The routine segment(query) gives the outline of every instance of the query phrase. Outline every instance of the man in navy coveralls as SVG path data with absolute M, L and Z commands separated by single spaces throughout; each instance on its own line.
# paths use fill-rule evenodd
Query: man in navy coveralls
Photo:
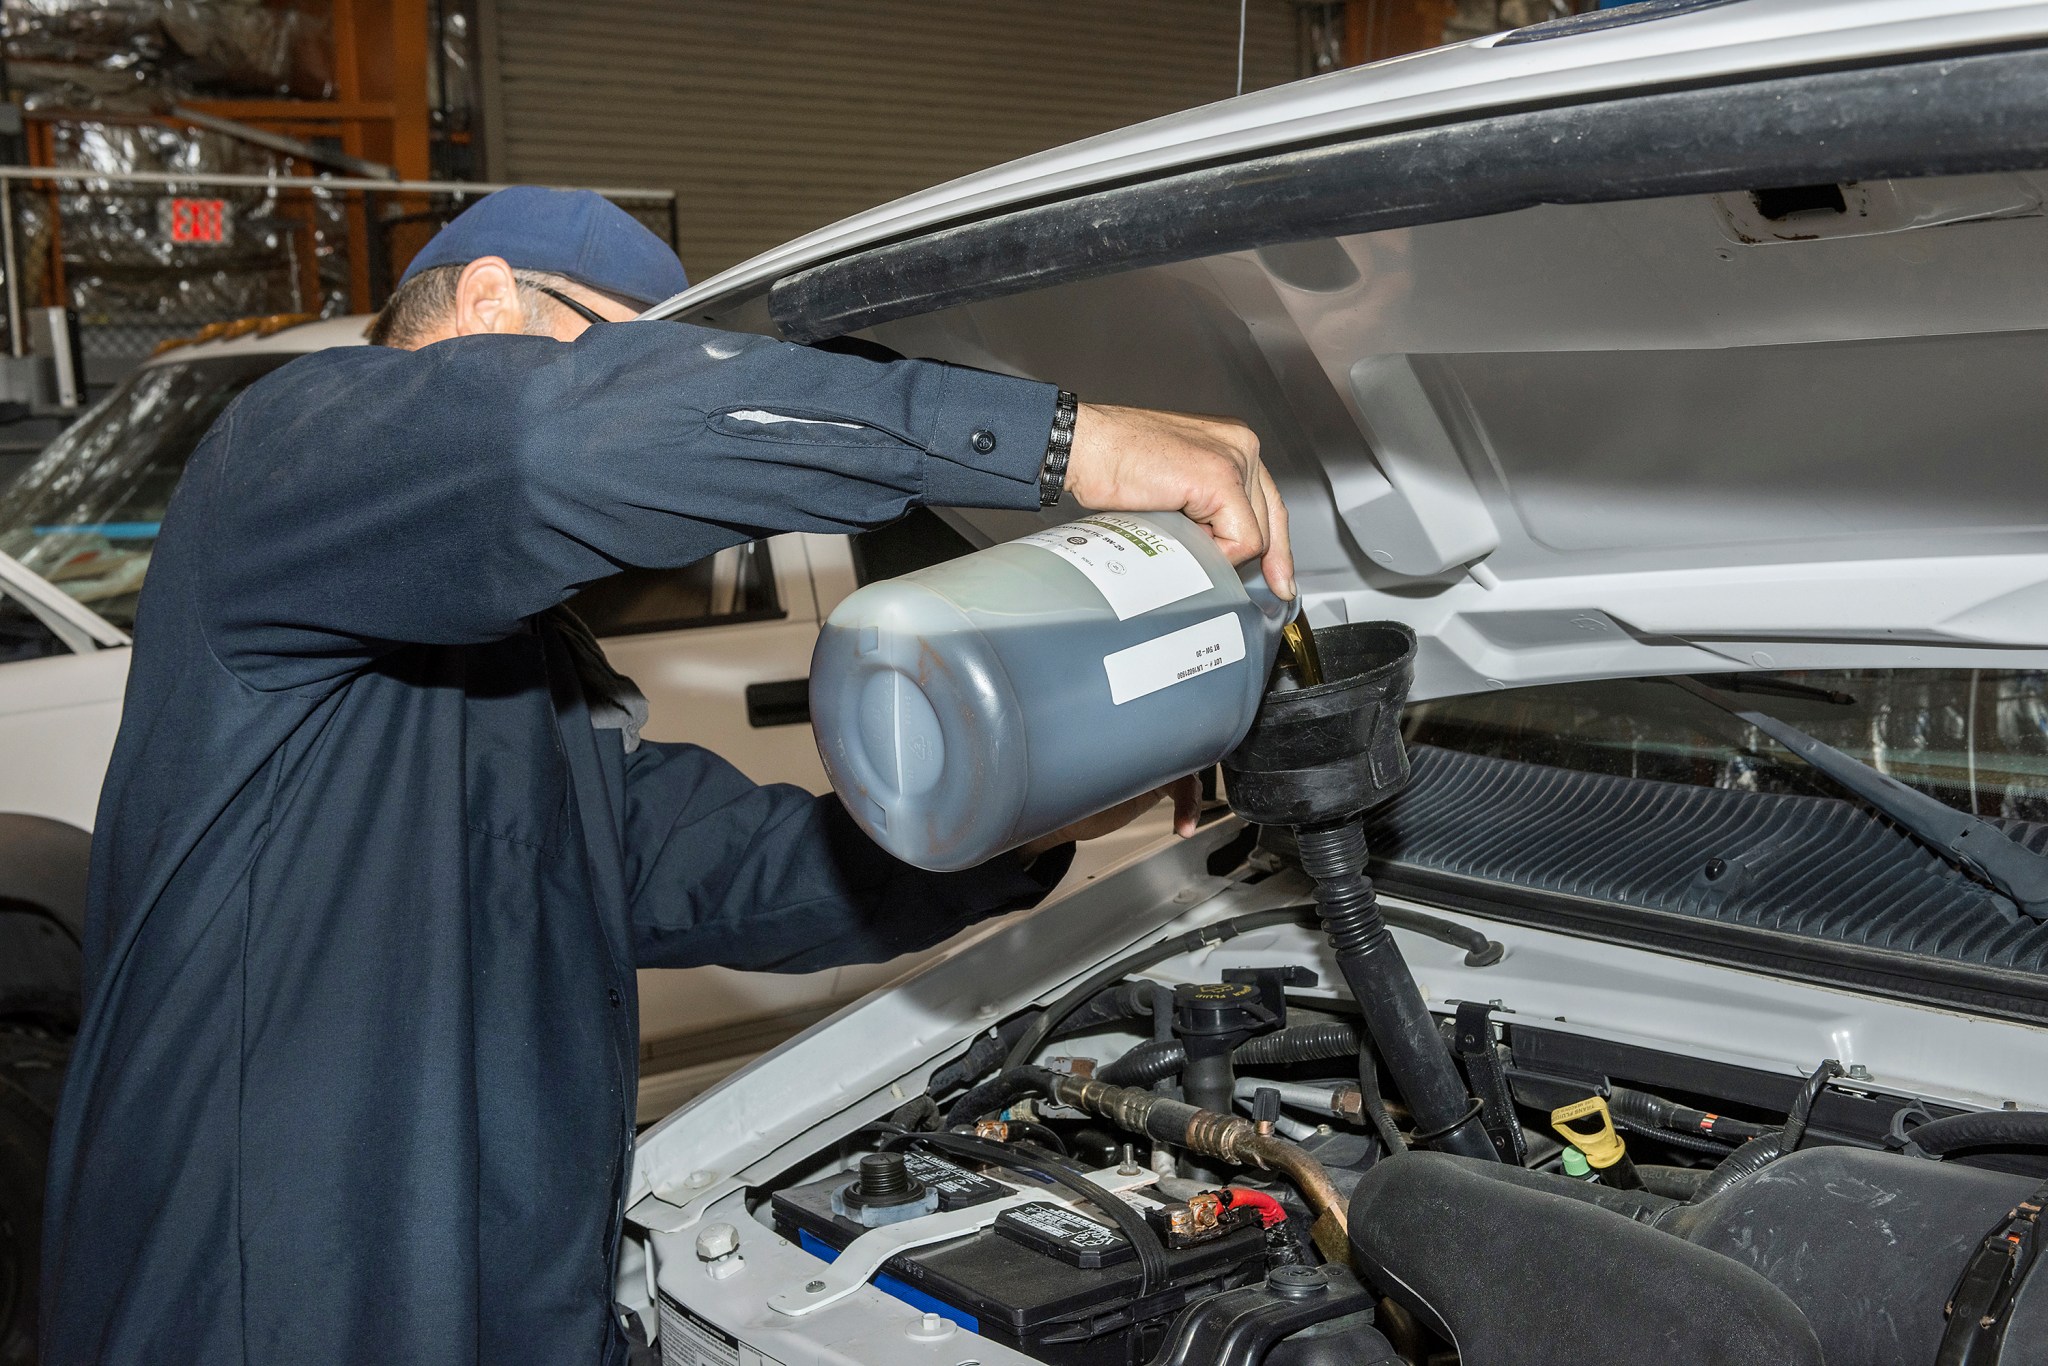
M 884 363 L 666 322 L 618 324 L 686 283 L 667 247 L 597 196 L 523 188 L 490 196 L 445 228 L 412 265 L 372 345 L 308 354 L 260 381 L 226 411 L 194 453 L 165 519 L 140 609 L 125 715 L 98 814 L 86 952 L 86 1008 L 57 1125 L 45 1217 L 44 1364 L 620 1362 L 626 1346 L 610 1309 L 613 1264 L 632 1149 L 637 1057 L 635 966 L 801 971 L 890 958 L 1042 897 L 1066 868 L 1072 846 L 1056 838 L 955 875 L 921 873 L 879 852 L 830 797 L 753 783 L 705 749 L 638 740 L 645 704 L 560 604 L 621 566 L 676 567 L 775 531 L 849 532 L 888 523 L 919 504 L 1035 509 L 1057 400 L 1052 386 L 925 362 Z M 1185 509 L 1239 562 L 1262 554 L 1276 590 L 1292 595 L 1283 512 L 1240 423 L 1080 404 L 1065 487 L 1090 508 Z M 1066 833 L 1098 834 L 1136 813 L 1130 804 Z

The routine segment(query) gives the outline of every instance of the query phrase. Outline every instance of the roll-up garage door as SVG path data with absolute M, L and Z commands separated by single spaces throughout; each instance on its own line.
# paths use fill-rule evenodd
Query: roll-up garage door
M 543 183 L 673 188 L 679 193 L 679 251 L 694 280 L 845 215 L 968 172 L 1129 123 L 1228 97 L 1236 85 L 1239 0 L 574 0 L 484 0 L 478 18 L 490 178 Z M 1283 83 L 1298 74 L 1297 12 L 1291 0 L 1249 0 L 1244 84 L 1248 90 Z

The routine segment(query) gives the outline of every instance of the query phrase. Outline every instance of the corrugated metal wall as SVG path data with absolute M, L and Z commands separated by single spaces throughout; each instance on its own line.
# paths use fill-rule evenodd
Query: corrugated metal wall
M 489 178 L 564 184 L 635 185 L 678 190 L 681 256 L 695 279 L 847 214 L 988 165 L 1234 93 L 1238 0 L 576 0 L 485 0 L 480 26 Z M 1299 61 L 1295 9 L 1290 0 L 1250 0 L 1245 88 L 1256 89 L 1294 79 Z

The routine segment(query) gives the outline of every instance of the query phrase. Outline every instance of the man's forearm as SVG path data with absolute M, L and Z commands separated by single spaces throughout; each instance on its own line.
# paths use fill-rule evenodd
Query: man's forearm
M 786 785 L 755 785 L 722 759 L 698 747 L 648 742 L 627 758 L 625 839 L 636 953 L 641 966 L 679 967 L 715 964 L 742 969 L 799 972 L 852 963 L 878 962 L 928 947 L 989 916 L 1034 904 L 1055 886 L 1072 861 L 1072 845 L 1063 845 L 1028 864 L 1007 853 L 963 873 L 930 873 L 900 862 L 874 845 L 831 795 L 819 797 Z

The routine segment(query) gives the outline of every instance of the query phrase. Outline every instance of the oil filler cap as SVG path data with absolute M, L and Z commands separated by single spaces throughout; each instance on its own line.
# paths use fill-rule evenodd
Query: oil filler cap
M 1248 1036 L 1280 1023 L 1264 1004 L 1263 995 L 1256 984 L 1247 982 L 1182 983 L 1174 988 L 1174 1030 L 1183 1037 Z
M 831 1204 L 835 1212 L 871 1228 L 935 1212 L 939 1205 L 939 1193 L 910 1173 L 903 1155 L 897 1152 L 867 1154 L 860 1159 L 858 1179 L 832 1193 Z

